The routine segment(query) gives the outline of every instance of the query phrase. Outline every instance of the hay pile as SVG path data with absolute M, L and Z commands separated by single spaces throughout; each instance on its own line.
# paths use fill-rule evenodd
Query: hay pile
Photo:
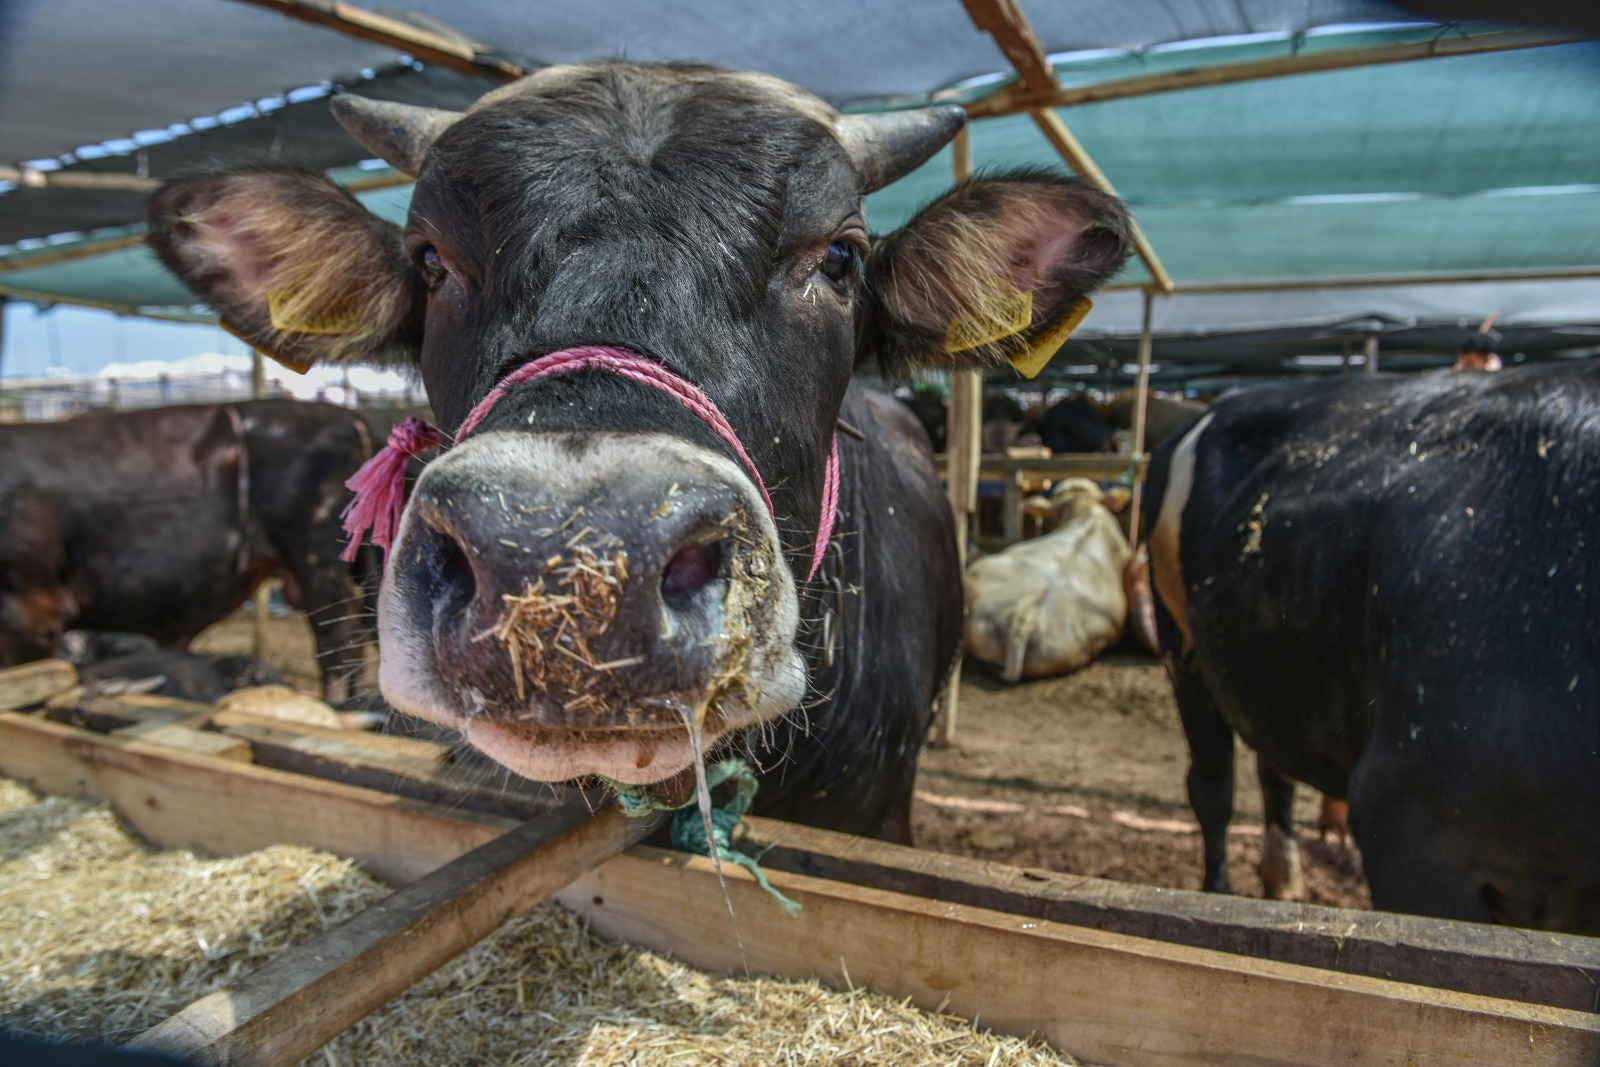
M 975 1065 L 1072 1063 L 1048 1049 L 976 1032 L 963 1020 L 929 1014 L 862 990 L 836 994 L 814 983 L 729 979 L 707 975 L 652 953 L 596 939 L 573 916 L 549 905 L 509 925 L 341 1037 L 307 1062 L 332 1067 L 363 1064 L 567 1064 L 597 1067 L 626 1064 Z M 0 780 L 0 1014 L 13 1029 L 45 1036 L 123 1040 L 386 895 L 387 889 L 343 860 L 310 849 L 282 846 L 231 859 L 209 859 L 184 851 L 154 851 L 129 835 L 105 807 L 67 798 L 40 798 L 15 783 Z

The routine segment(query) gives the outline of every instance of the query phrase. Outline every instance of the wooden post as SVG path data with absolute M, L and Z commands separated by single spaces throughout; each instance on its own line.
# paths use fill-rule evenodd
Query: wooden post
M 1142 460 L 1144 451 L 1149 380 L 1149 370 L 1153 344 L 1152 322 L 1154 297 L 1152 291 L 1146 290 L 1143 296 L 1143 316 L 1139 352 L 1139 368 L 1136 389 L 1132 450 L 1136 466 Z M 1140 541 L 1140 525 L 1143 483 L 1136 475 L 1131 490 L 1130 513 L 1130 544 L 1136 549 Z
M 1379 352 L 1379 341 L 1377 333 L 1371 333 L 1366 336 L 1364 344 L 1364 351 L 1365 361 L 1363 371 L 1368 374 L 1374 374 L 1378 372 Z
M 1003 539 L 1008 546 L 1022 540 L 1023 496 L 1023 472 L 1007 468 L 1004 486 L 1003 517 Z
M 264 658 L 266 652 L 270 594 L 269 583 L 264 582 L 255 590 L 253 604 L 253 630 L 252 655 L 259 659 Z M 260 350 L 251 349 L 251 363 L 252 398 L 259 400 L 265 396 L 264 360 Z
M 971 514 L 975 509 L 981 439 L 982 381 L 976 370 L 956 370 L 949 374 L 947 451 L 948 455 L 947 492 L 954 518 L 958 568 L 964 577 Z M 932 741 L 935 747 L 948 747 L 953 741 L 957 718 L 961 662 L 959 653 L 948 680 L 943 707 L 940 712 Z M 953 176 L 956 183 L 966 180 L 971 174 L 970 144 L 967 132 L 964 128 L 952 142 Z
M 1350 369 L 1351 351 L 1350 339 L 1346 337 L 1341 339 L 1341 359 L 1340 374 L 1348 373 Z

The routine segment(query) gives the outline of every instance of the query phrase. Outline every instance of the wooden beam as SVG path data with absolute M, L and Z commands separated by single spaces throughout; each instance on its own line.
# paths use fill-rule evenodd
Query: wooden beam
M 1117 478 L 1137 462 L 1137 477 L 1142 480 L 1148 457 L 1142 459 L 1130 453 L 1074 453 L 1057 455 L 1047 458 L 1015 457 L 1002 454 L 984 454 L 980 457 L 977 480 L 990 481 L 1005 480 L 1018 472 L 1054 480 L 1075 476 L 1101 479 Z M 949 457 L 947 453 L 935 456 L 936 464 L 942 475 L 948 467 Z
M 77 684 L 78 674 L 76 667 L 68 661 L 51 659 L 0 669 L 0 710 L 10 710 L 32 706 L 60 693 L 71 689 Z
M 982 377 L 977 370 L 953 370 L 948 374 L 946 490 L 953 518 L 958 573 L 964 574 L 972 514 L 976 507 L 978 460 L 981 450 Z M 959 651 L 945 683 L 941 703 L 937 708 L 931 744 L 942 749 L 953 744 L 959 716 L 961 658 Z M 963 127 L 952 141 L 952 181 L 958 185 L 971 177 L 972 167 L 969 132 Z
M 1078 926 L 1311 967 L 1600 1014 L 1600 939 L 1525 931 L 1512 928 L 1137 885 L 942 854 L 760 818 L 748 818 L 737 843 L 744 851 L 762 855 L 762 867 Z
M 1326 50 L 1167 72 L 1064 89 L 1053 87 L 1044 93 L 1034 93 L 1020 85 L 1009 86 L 963 106 L 971 119 L 988 118 L 1045 108 L 1059 108 L 1273 78 L 1423 60 L 1572 44 L 1573 38 L 1540 31 L 1518 30 L 1465 36 L 1446 36 L 1427 41 Z
M 775 887 L 802 905 L 795 917 L 778 908 L 742 869 L 724 868 L 727 888 L 737 920 L 736 939 L 711 863 L 706 859 L 639 847 L 574 882 L 558 899 L 587 918 L 594 932 L 663 952 L 703 969 L 732 969 L 860 987 L 972 1019 L 997 1032 L 1036 1037 L 1085 1061 L 1132 1067 L 1174 1067 L 1178 1065 L 1293 1064 L 1307 1067 L 1361 1064 L 1425 1067 L 1481 1062 L 1556 1066 L 1595 1062 L 1600 1055 L 1600 1016 L 1198 949 L 773 871 L 768 876 Z
M 963 0 L 972 22 L 981 31 L 989 33 L 1017 73 L 1022 93 L 1041 96 L 1048 94 L 1059 86 L 1057 76 L 1030 24 L 1014 0 Z
M 525 913 L 585 872 L 653 832 L 662 817 L 633 819 L 614 809 L 592 817 L 586 812 L 529 822 L 432 872 L 312 940 L 292 948 L 228 988 L 205 997 L 127 1043 L 129 1050 L 172 1055 L 197 1064 L 272 1067 L 297 1063 L 510 920 Z
M 964 0 L 969 15 L 977 28 L 990 34 L 1016 70 L 1024 93 L 1043 97 L 1059 88 L 1055 71 L 1026 18 L 1014 0 Z M 1114 187 L 1062 120 L 1051 110 L 1036 107 L 1028 111 L 1041 131 L 1071 169 L 1111 195 L 1116 195 Z M 1173 292 L 1173 282 L 1136 221 L 1132 227 L 1133 248 L 1151 275 L 1152 284 L 1165 293 Z
M 237 0 L 243 3 L 273 11 L 292 19 L 332 29 L 347 36 L 393 47 L 423 62 L 466 74 L 507 82 L 528 73 L 528 69 L 458 35 L 447 36 L 355 5 L 334 0 Z
M 1186 283 L 1181 288 L 1182 293 L 1200 295 L 1419 285 L 1448 284 L 1501 283 L 1529 281 L 1578 280 L 1600 278 L 1600 264 L 1569 267 L 1462 271 L 1358 276 L 1336 276 L 1280 280 L 1257 280 Z M 1134 288 L 1139 286 L 1131 285 L 1119 288 Z
M 23 187 L 39 189 L 47 188 L 104 191 L 121 191 L 145 193 L 153 191 L 162 184 L 160 179 L 140 177 L 136 175 L 115 173 L 64 171 L 44 171 L 29 167 L 0 166 L 0 181 L 12 182 Z
M 201 847 L 217 855 L 233 855 L 281 843 L 304 844 L 358 861 L 378 877 L 397 883 L 408 882 L 518 825 L 513 820 L 442 807 L 361 788 L 92 733 L 29 716 L 0 711 L 0 774 L 48 793 L 89 796 L 107 802 L 149 841 L 164 847 Z
M 1153 294 L 1147 290 L 1143 298 L 1142 327 L 1139 348 L 1132 449 L 1135 457 L 1144 457 L 1150 366 L 1153 344 L 1152 318 L 1153 314 Z M 1137 479 L 1130 489 L 1130 546 L 1136 550 L 1140 541 L 1140 528 L 1143 482 Z
M 1116 195 L 1115 189 L 1098 166 L 1054 110 L 1033 110 L 1028 113 L 1050 143 L 1073 170 L 1108 193 Z M 1138 223 L 1134 220 L 1131 225 L 1134 250 L 1151 276 L 1151 283 L 1164 294 L 1174 291 L 1174 283 Z

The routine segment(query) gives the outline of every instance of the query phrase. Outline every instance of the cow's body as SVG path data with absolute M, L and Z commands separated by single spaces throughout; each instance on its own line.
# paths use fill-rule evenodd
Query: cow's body
M 1068 479 L 1052 493 L 1051 503 L 1063 509 L 1061 525 L 1049 534 L 1016 544 L 970 564 L 965 582 L 968 605 L 966 651 L 995 667 L 1007 682 L 1069 673 L 1085 666 L 1122 634 L 1128 607 L 1121 580 L 1131 555 L 1128 543 L 1094 485 L 1082 479 Z
M 168 647 L 183 647 L 206 627 L 232 613 L 267 577 L 282 576 L 287 600 L 311 614 L 330 698 L 342 700 L 347 679 L 332 668 L 369 634 L 349 565 L 341 563 L 343 482 L 372 450 L 367 429 L 346 411 L 326 405 L 281 400 L 91 415 L 60 423 L 14 425 L 0 429 L 0 661 L 11 663 L 47 656 L 67 628 L 147 634 Z
M 367 147 L 418 178 L 405 230 L 376 218 L 318 175 L 250 168 L 172 184 L 152 199 L 151 241 L 163 260 L 207 297 L 236 331 L 286 360 L 409 361 L 419 368 L 452 446 L 420 476 L 393 544 L 379 608 L 382 690 L 398 708 L 461 732 L 475 748 L 525 776 L 553 782 L 588 775 L 681 797 L 697 755 L 715 744 L 752 751 L 763 767 L 763 809 L 821 825 L 905 838 L 915 754 L 959 639 L 961 606 L 952 527 L 922 431 L 896 402 L 850 384 L 858 366 L 898 380 L 917 362 L 992 366 L 1031 350 L 1126 259 L 1129 233 L 1121 207 L 1098 192 L 1040 172 L 1005 176 L 955 189 L 887 239 L 868 235 L 861 197 L 929 158 L 962 124 L 958 108 L 843 117 L 818 98 L 769 77 L 698 67 L 603 63 L 545 70 L 491 93 L 461 115 L 341 97 L 334 113 Z M 995 323 L 995 299 L 1027 294 L 1028 321 Z
M 1600 562 L 1600 368 L 1587 364 L 1530 368 L 1497 376 L 1358 377 L 1231 397 L 1157 453 L 1148 488 L 1155 518 L 1150 539 L 1161 638 L 1191 748 L 1190 795 L 1207 837 L 1207 889 L 1227 889 L 1223 836 L 1231 807 L 1234 729 L 1262 756 L 1270 821 L 1287 822 L 1288 802 L 1272 768 L 1349 803 L 1351 829 L 1362 851 L 1374 901 L 1382 909 L 1600 933 L 1600 612 L 1594 607 Z

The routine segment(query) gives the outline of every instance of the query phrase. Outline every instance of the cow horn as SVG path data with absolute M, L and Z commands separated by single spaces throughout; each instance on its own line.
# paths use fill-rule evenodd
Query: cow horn
M 347 94 L 333 96 L 330 106 L 333 116 L 348 133 L 374 154 L 407 175 L 416 176 L 428 150 L 439 136 L 463 116 L 456 112 L 378 100 Z
M 841 116 L 835 124 L 835 134 L 865 182 L 864 193 L 885 187 L 925 162 L 956 135 L 966 123 L 965 111 L 955 104 L 891 112 L 849 114 Z

